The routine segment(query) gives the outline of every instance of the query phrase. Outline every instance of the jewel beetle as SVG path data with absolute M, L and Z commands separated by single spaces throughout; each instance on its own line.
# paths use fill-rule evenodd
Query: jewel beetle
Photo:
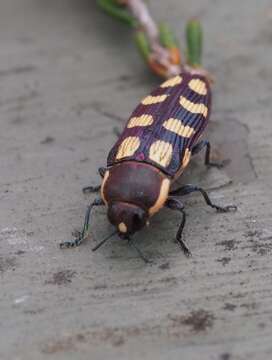
M 148 225 L 150 218 L 164 207 L 179 211 L 181 215 L 181 222 L 176 235 L 176 239 L 187 256 L 191 254 L 186 244 L 182 239 L 182 232 L 185 224 L 186 214 L 179 196 L 195 192 L 201 193 L 207 205 L 221 212 L 236 211 L 236 205 L 220 206 L 213 203 L 204 189 L 194 185 L 186 184 L 172 191 L 171 186 L 182 174 L 188 165 L 192 156 L 205 149 L 205 165 L 210 166 L 221 166 L 210 161 L 210 143 L 204 140 L 198 141 L 208 122 L 211 109 L 211 90 L 208 80 L 202 75 L 185 72 L 164 82 L 149 95 L 143 99 L 133 112 L 120 136 L 108 155 L 106 168 L 100 168 L 99 172 L 102 178 L 102 186 L 85 188 L 84 192 L 100 191 L 100 197 L 93 201 L 87 209 L 84 226 L 78 237 L 73 240 L 62 243 L 60 247 L 72 247 L 80 245 L 87 235 L 89 230 L 89 222 L 91 211 L 95 206 L 106 205 L 108 220 L 116 228 L 115 232 L 98 244 L 93 250 L 97 249 L 116 233 L 135 247 L 143 258 L 142 254 L 133 242 L 132 235 Z

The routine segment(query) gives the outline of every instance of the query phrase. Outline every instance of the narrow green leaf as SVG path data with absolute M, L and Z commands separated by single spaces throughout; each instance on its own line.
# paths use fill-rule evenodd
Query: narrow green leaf
M 114 0 L 97 0 L 97 3 L 99 7 L 109 15 L 131 26 L 132 27 L 136 27 L 137 25 L 137 20 L 132 16 L 131 15 L 125 7 L 122 7 L 117 4 Z
M 201 66 L 202 58 L 202 41 L 203 43 L 202 27 L 200 23 L 197 19 L 191 19 L 187 24 L 186 28 L 187 50 L 187 61 L 190 66 L 197 67 Z
M 144 32 L 145 31 L 139 30 L 135 32 L 135 42 L 138 48 L 140 53 L 144 59 L 146 61 L 147 61 L 151 52 L 149 42 Z
M 162 23 L 160 23 L 159 28 L 160 41 L 162 45 L 166 48 L 170 49 L 179 47 L 178 44 L 177 40 L 174 34 L 168 25 L 164 22 Z

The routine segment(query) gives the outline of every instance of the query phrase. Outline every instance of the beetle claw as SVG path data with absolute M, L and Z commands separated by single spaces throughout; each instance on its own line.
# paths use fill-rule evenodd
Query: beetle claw
M 235 205 L 230 205 L 223 207 L 217 206 L 215 207 L 217 211 L 222 213 L 233 212 L 237 211 L 237 206 Z
M 61 249 L 68 248 L 73 248 L 78 247 L 81 243 L 83 239 L 80 237 L 79 237 L 75 239 L 70 241 L 66 241 L 59 244 L 59 245 Z

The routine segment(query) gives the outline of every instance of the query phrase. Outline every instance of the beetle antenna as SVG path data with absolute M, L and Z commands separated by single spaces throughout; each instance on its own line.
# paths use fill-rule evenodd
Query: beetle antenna
M 131 245 L 137 252 L 140 258 L 146 263 L 151 263 L 151 261 L 144 256 L 142 252 L 135 244 L 133 240 L 129 238 L 128 241 L 129 245 Z
M 117 234 L 117 231 L 114 231 L 113 233 L 108 236 L 97 245 L 92 249 L 92 251 L 96 251 L 98 249 L 104 244 L 112 237 L 116 234 Z

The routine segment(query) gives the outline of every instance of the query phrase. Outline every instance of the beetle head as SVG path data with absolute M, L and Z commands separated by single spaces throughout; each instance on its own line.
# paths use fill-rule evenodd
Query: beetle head
M 109 220 L 117 229 L 120 237 L 125 238 L 133 234 L 143 228 L 147 223 L 148 217 L 148 213 L 140 207 L 136 205 L 124 202 L 115 202 L 110 204 L 108 208 L 108 216 Z

